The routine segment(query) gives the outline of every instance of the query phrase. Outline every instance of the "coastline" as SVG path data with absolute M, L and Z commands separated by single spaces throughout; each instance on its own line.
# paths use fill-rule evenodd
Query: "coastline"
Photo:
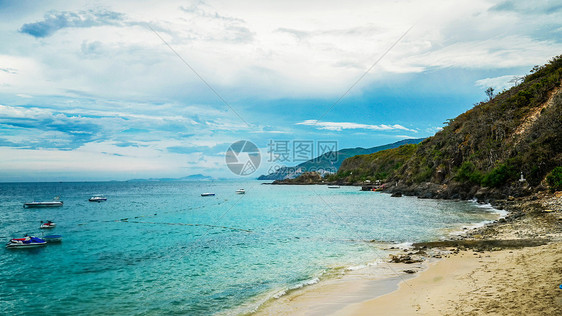
M 347 273 L 341 278 L 318 284 L 296 291 L 262 305 L 254 315 L 408 315 L 415 314 L 424 315 L 447 314 L 455 315 L 474 314 L 516 314 L 522 311 L 526 314 L 552 314 L 562 308 L 562 290 L 558 288 L 562 280 L 562 270 L 556 268 L 562 265 L 562 191 L 551 195 L 543 192 L 531 197 L 494 201 L 493 206 L 501 210 L 508 209 L 506 216 L 477 228 L 464 230 L 463 234 L 450 236 L 449 240 L 417 245 L 414 249 L 407 250 L 410 255 L 422 250 L 431 251 L 435 254 L 423 257 L 431 259 L 418 264 L 388 263 L 393 271 L 400 271 L 399 275 L 374 278 L 372 271 L 366 270 L 359 273 Z M 410 270 L 415 274 L 404 274 L 403 270 Z
M 411 280 L 416 275 L 403 273 L 404 269 L 413 269 L 417 271 L 424 271 L 428 266 L 428 261 L 413 264 L 397 263 L 381 263 L 354 270 L 347 269 L 344 274 L 331 278 L 325 279 L 317 283 L 291 291 L 283 295 L 267 301 L 252 315 L 328 315 L 337 310 L 341 310 L 349 306 L 363 302 L 377 296 L 381 296 L 398 290 L 402 282 Z M 397 271 L 401 272 L 398 276 Z
M 562 291 L 558 287 L 562 276 L 559 268 L 562 261 L 562 242 L 556 242 L 547 245 L 509 250 L 475 253 L 464 251 L 436 263 L 407 284 L 402 283 L 398 291 L 356 304 L 351 304 L 331 314 L 343 316 L 356 315 L 444 315 L 555 315 L 562 307 Z

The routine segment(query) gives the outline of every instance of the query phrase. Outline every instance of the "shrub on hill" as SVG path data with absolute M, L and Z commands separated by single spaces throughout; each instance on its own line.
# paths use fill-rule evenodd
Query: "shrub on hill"
M 548 184 L 552 190 L 554 190 L 558 191 L 562 190 L 562 167 L 558 166 L 551 171 L 546 178 Z

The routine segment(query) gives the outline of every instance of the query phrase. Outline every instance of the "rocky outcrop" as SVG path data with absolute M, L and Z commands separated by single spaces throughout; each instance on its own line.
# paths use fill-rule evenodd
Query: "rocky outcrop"
M 323 176 L 316 172 L 307 172 L 294 179 L 290 179 L 278 180 L 275 181 L 271 184 L 282 184 L 301 185 L 320 184 L 324 183 L 324 181 Z

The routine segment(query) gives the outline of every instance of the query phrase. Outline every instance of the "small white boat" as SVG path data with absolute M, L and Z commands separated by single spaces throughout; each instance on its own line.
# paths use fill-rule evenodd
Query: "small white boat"
M 202 197 L 215 196 L 215 193 L 201 193 L 201 195 Z
M 341 187 L 337 185 L 336 185 L 329 185 L 328 188 L 333 189 L 337 189 Z
M 27 208 L 40 208 L 55 207 L 59 207 L 63 206 L 63 202 L 61 201 L 36 201 L 32 202 L 24 203 L 24 207 Z
M 53 221 L 48 221 L 44 223 L 41 221 L 42 224 L 41 224 L 40 228 L 43 229 L 50 229 L 56 227 L 56 223 L 52 222 Z
M 33 248 L 42 246 L 46 245 L 46 241 L 40 238 L 32 236 L 27 236 L 23 238 L 17 238 L 11 239 L 9 243 L 6 244 L 6 248 L 14 249 L 19 248 Z
M 237 195 L 238 194 L 245 194 L 245 189 L 239 189 L 235 191 Z
M 108 199 L 103 196 L 99 195 L 97 196 L 93 196 L 88 200 L 91 202 L 97 202 L 100 203 L 98 202 L 108 201 L 106 200 Z

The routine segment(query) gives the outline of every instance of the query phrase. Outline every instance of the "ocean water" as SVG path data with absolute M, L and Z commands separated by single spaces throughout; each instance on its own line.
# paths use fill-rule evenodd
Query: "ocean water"
M 287 290 L 313 283 L 339 271 L 384 259 L 387 255 L 382 249 L 390 243 L 404 243 L 437 239 L 463 227 L 495 218 L 494 210 L 468 201 L 461 202 L 417 199 L 412 197 L 392 198 L 388 195 L 376 192 L 362 192 L 356 187 L 329 189 L 325 186 L 281 186 L 263 185 L 256 181 L 218 181 L 210 182 L 134 182 L 66 183 L 36 183 L 0 184 L 0 241 L 31 234 L 41 237 L 42 233 L 63 235 L 63 243 L 32 249 L 0 249 L 0 315 L 93 315 L 104 314 L 127 315 L 157 315 L 166 314 L 189 315 L 238 314 L 251 312 L 265 301 L 280 296 Z M 64 202 L 64 207 L 43 209 L 23 209 L 23 203 L 35 200 L 50 200 L 59 195 Z M 53 220 L 58 226 L 46 232 L 39 230 L 41 220 Z M 103 194 L 108 198 L 108 202 L 96 203 L 88 202 L 89 196 Z M 200 197 L 201 192 L 215 192 L 215 197 Z M 246 188 L 246 195 L 234 194 L 237 188 Z

